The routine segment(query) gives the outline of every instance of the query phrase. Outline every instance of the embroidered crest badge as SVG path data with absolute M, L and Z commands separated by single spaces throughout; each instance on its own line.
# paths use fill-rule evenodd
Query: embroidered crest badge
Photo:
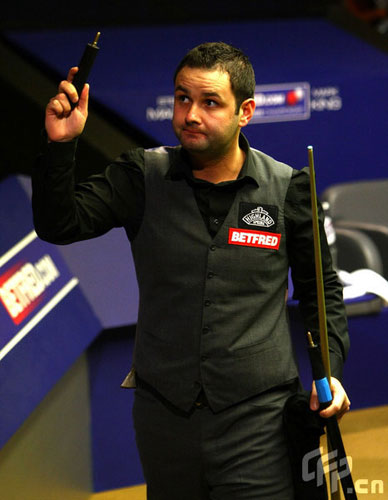
M 254 209 L 249 213 L 245 215 L 242 219 L 245 223 L 252 226 L 256 226 L 268 228 L 274 225 L 274 221 L 268 212 L 263 208 L 263 207 L 259 206 Z
M 278 217 L 278 207 L 274 205 L 270 205 L 246 202 L 240 202 L 239 213 L 239 227 L 250 229 L 260 229 L 275 232 L 277 227 Z

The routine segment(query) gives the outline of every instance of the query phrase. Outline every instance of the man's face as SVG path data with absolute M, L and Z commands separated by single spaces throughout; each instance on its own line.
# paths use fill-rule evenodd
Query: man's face
M 175 92 L 173 122 L 174 131 L 183 147 L 191 154 L 198 156 L 216 157 L 225 154 L 238 139 L 240 127 L 240 113 L 236 115 L 236 100 L 231 88 L 229 73 L 217 69 L 211 70 L 196 68 L 184 67 L 177 75 L 175 85 Z

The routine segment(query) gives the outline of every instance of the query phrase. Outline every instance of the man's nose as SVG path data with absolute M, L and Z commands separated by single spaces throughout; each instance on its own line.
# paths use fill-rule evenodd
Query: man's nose
M 201 122 L 200 115 L 200 113 L 197 105 L 193 103 L 188 110 L 185 119 L 187 124 L 188 123 L 197 123 L 197 124 Z

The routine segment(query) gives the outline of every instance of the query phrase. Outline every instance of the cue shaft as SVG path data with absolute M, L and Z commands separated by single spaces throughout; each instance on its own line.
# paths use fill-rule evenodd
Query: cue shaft
M 319 322 L 320 344 L 322 360 L 330 388 L 331 386 L 331 373 L 329 353 L 327 325 L 323 276 L 319 224 L 316 189 L 314 159 L 313 152 L 313 146 L 308 146 L 308 153 L 310 177 L 310 185 L 311 201 L 312 217 L 315 267 L 317 294 L 317 301 Z

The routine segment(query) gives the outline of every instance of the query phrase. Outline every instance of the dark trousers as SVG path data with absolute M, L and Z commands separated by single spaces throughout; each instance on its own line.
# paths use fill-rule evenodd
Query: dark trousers
M 137 444 L 147 485 L 147 500 L 290 500 L 294 499 L 291 471 L 282 423 L 282 415 L 285 401 L 296 389 L 296 383 L 269 391 L 217 413 L 205 405 L 186 413 L 181 411 L 144 386 L 136 387 L 133 413 Z

